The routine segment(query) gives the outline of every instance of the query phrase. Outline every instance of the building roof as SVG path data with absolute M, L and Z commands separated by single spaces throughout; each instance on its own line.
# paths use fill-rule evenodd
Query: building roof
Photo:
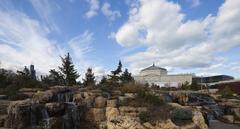
M 156 64 L 154 64 L 151 66 L 146 68 L 141 70 L 141 71 L 154 70 L 164 70 L 167 71 L 165 70 L 167 69 L 163 68 L 160 67 L 154 65 Z

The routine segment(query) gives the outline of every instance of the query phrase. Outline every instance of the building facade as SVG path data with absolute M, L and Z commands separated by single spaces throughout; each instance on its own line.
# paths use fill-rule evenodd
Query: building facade
M 225 81 L 234 80 L 234 77 L 226 75 L 218 75 L 214 76 L 200 77 L 196 76 L 193 74 L 170 74 L 169 76 L 167 69 L 156 66 L 153 63 L 153 65 L 147 68 L 141 70 L 139 75 L 135 76 L 134 77 L 135 80 L 140 83 L 144 84 L 148 83 L 149 84 L 155 84 L 161 87 L 178 87 L 187 82 L 190 84 L 193 82 L 204 85 L 209 85 Z
M 194 75 L 192 74 L 178 74 L 168 75 L 168 73 L 167 69 L 156 66 L 153 63 L 153 65 L 140 71 L 140 74 L 138 76 L 134 76 L 134 79 L 138 82 L 143 84 L 148 83 L 148 84 L 152 84 L 152 83 L 157 85 L 161 87 L 176 87 L 180 86 L 184 83 L 189 82 L 191 85 Z

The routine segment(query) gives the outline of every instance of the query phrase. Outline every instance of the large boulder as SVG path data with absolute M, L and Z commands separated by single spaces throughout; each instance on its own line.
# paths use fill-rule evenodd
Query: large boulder
M 73 101 L 77 104 L 75 105 L 81 106 L 85 106 L 89 108 L 91 108 L 93 106 L 94 98 L 95 96 L 92 94 L 88 92 L 81 92 L 77 94 L 74 94 L 73 99 Z
M 139 114 L 147 111 L 147 108 L 145 107 L 135 107 L 125 106 L 121 106 L 120 108 L 119 106 L 120 114 L 121 115 L 126 116 L 130 116 L 135 117 L 139 115 Z
M 94 105 L 95 108 L 102 108 L 106 106 L 106 101 L 107 99 L 101 96 L 99 96 L 95 98 Z
M 6 120 L 6 124 L 5 126 L 10 128 L 17 129 L 26 129 L 26 127 L 36 124 L 37 120 L 37 119 L 41 119 L 43 117 L 41 114 L 41 113 L 42 109 L 43 109 L 41 105 L 33 103 L 32 102 L 30 99 L 26 99 L 28 100 L 16 101 L 11 102 L 8 108 L 8 115 Z M 35 115 L 37 114 L 40 114 L 39 116 Z
M 144 126 L 148 129 L 180 129 L 180 127 L 179 127 L 173 123 L 169 118 L 168 120 L 162 121 L 158 121 L 154 124 L 156 125 L 152 125 L 152 124 L 148 122 L 144 123 Z
M 86 120 L 94 123 L 98 123 L 106 120 L 105 112 L 105 108 L 93 108 L 89 109 L 86 113 Z
M 110 99 L 112 100 L 107 100 L 107 107 L 117 107 L 118 105 L 118 100 L 116 99 Z
M 142 125 L 141 124 L 139 118 L 135 117 L 123 116 L 118 116 L 114 117 L 111 119 L 107 121 L 107 128 L 110 129 L 147 129 Z
M 205 122 L 205 120 L 202 113 L 199 111 L 194 111 L 193 114 L 193 118 L 192 119 L 193 123 L 194 123 L 201 129 L 208 129 L 208 126 Z
M 118 108 L 110 107 L 106 107 L 106 116 L 107 120 L 109 120 L 114 117 L 119 116 L 120 112 L 119 114 L 119 109 Z
M 46 103 L 51 101 L 53 97 L 54 94 L 53 93 L 51 90 L 46 90 L 48 91 L 39 91 L 33 95 L 33 99 L 35 102 L 42 103 Z

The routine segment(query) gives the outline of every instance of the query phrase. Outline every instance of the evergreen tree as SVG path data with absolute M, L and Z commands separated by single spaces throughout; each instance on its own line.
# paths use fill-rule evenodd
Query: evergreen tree
M 108 76 L 110 77 L 109 80 L 110 84 L 114 86 L 119 86 L 120 76 L 121 71 L 122 73 L 122 65 L 121 61 L 119 61 L 117 69 L 113 71 L 111 71 L 111 75 Z
M 120 77 L 121 83 L 124 84 L 131 82 L 135 81 L 134 80 L 134 79 L 131 74 L 131 73 L 128 72 L 128 69 L 125 69 L 125 70 L 121 76 Z
M 104 75 L 98 85 L 101 86 L 107 86 L 108 85 L 108 81 L 106 77 Z
M 88 68 L 86 74 L 85 75 L 85 79 L 83 79 L 83 85 L 86 86 L 95 86 L 96 84 L 94 73 L 93 73 L 91 68 Z
M 65 83 L 63 75 L 59 72 L 54 69 L 52 69 L 49 71 L 50 75 L 43 77 L 42 75 L 41 78 L 42 82 L 46 83 L 46 84 L 51 86 L 58 85 L 65 85 Z
M 76 79 L 80 76 L 77 72 L 75 68 L 74 70 L 74 66 L 71 58 L 69 54 L 69 52 L 66 56 L 65 54 L 65 57 L 61 57 L 62 62 L 62 66 L 60 67 L 59 68 L 64 77 L 64 78 L 66 85 L 71 86 L 76 84 Z

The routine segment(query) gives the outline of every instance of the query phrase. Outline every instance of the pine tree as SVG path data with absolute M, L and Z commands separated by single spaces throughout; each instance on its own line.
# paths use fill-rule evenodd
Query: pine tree
M 76 84 L 76 80 L 80 75 L 78 74 L 76 69 L 74 69 L 74 66 L 71 58 L 69 52 L 66 56 L 65 54 L 65 57 L 61 57 L 62 62 L 62 66 L 60 67 L 59 68 L 64 77 L 64 78 L 66 85 L 71 86 L 75 85 Z
M 41 78 L 42 82 L 46 83 L 48 86 L 61 85 L 65 85 L 64 76 L 59 72 L 54 69 L 52 69 L 49 71 L 50 75 L 43 77 L 42 75 Z
M 88 87 L 91 86 L 91 87 L 96 85 L 96 83 L 94 73 L 93 73 L 91 68 L 88 68 L 86 74 L 85 75 L 85 79 L 83 79 L 83 85 Z
M 107 75 L 110 77 L 109 80 L 110 84 L 114 86 L 119 86 L 120 76 L 121 71 L 122 73 L 122 65 L 121 61 L 119 61 L 117 69 L 113 71 L 111 71 L 111 75 Z
M 134 80 L 134 79 L 131 74 L 131 73 L 128 72 L 128 69 L 125 69 L 125 70 L 121 76 L 120 77 L 121 83 L 124 84 L 131 82 L 135 81 Z
M 98 85 L 101 86 L 107 86 L 108 85 L 108 81 L 106 77 L 104 75 Z

